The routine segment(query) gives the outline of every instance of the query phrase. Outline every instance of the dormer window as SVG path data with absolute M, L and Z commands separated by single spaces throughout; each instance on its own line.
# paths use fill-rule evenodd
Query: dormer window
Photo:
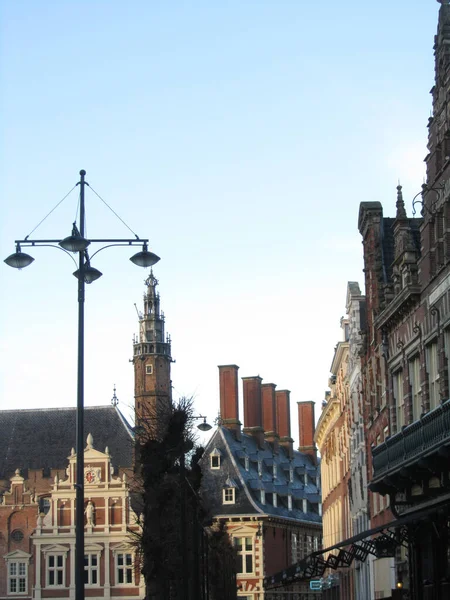
M 221 459 L 222 453 L 216 448 L 214 448 L 210 455 L 210 465 L 211 469 L 220 469 L 221 465 Z
M 262 460 L 258 460 L 258 473 L 259 477 L 262 477 Z
M 266 502 L 265 497 L 265 490 L 261 490 L 261 504 L 265 505 Z
M 249 471 L 249 457 L 247 456 L 245 456 L 244 460 L 245 470 L 248 471 Z
M 289 494 L 288 497 L 288 510 L 292 510 L 292 495 Z
M 289 470 L 289 482 L 292 483 L 294 482 L 294 468 L 291 466 Z
M 302 510 L 305 514 L 307 511 L 307 501 L 308 500 L 304 499 L 302 501 Z
M 223 493 L 223 504 L 234 504 L 235 502 L 235 489 L 233 488 L 224 488 Z
M 225 483 L 223 490 L 223 504 L 235 504 L 235 493 L 237 486 L 235 482 L 229 477 Z
M 273 478 L 276 479 L 277 477 L 277 465 L 275 464 L 273 464 Z
M 277 494 L 275 493 L 273 493 L 273 506 L 276 507 L 277 507 Z

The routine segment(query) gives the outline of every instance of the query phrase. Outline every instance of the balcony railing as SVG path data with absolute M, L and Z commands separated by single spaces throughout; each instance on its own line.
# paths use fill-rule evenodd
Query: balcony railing
M 416 421 L 382 443 L 372 449 L 373 465 L 373 479 L 377 479 L 421 457 L 431 453 L 444 445 L 450 444 L 450 400 L 447 401 L 435 409 L 423 415 Z

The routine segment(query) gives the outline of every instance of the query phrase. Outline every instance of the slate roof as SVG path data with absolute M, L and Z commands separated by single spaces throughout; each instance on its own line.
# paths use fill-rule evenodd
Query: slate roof
M 27 469 L 66 469 L 68 462 L 68 456 L 76 444 L 76 408 L 59 408 L 55 409 L 0 410 L 0 479 L 10 478 L 18 467 L 23 472 Z M 84 437 L 91 433 L 93 437 L 94 447 L 103 452 L 107 445 L 112 458 L 112 463 L 115 468 L 132 466 L 133 429 L 115 406 L 100 406 L 98 407 L 84 407 Z
M 234 433 L 222 425 L 215 432 L 208 443 L 201 461 L 203 475 L 201 493 L 213 515 L 240 515 L 263 514 L 320 524 L 322 520 L 318 512 L 318 504 L 320 500 L 320 489 L 317 484 L 320 473 L 320 466 L 314 464 L 309 455 L 295 451 L 292 461 L 282 446 L 276 455 L 270 443 L 265 442 L 263 449 L 259 449 L 255 439 L 250 435 L 241 433 L 241 439 L 237 440 Z M 229 477 L 237 484 L 234 504 L 223 504 L 222 492 Z M 210 465 L 210 455 L 216 447 L 222 454 L 220 469 L 212 469 Z M 266 491 L 266 504 L 261 504 L 261 490 Z M 288 510 L 288 494 L 292 496 L 293 506 L 292 510 Z M 272 493 L 277 493 L 277 506 L 273 506 Z M 307 511 L 303 512 L 303 498 L 308 500 Z M 248 472 L 245 468 L 245 455 L 249 457 Z M 294 469 L 293 482 L 290 481 L 290 466 Z M 261 477 L 259 473 L 259 463 L 261 463 Z M 276 478 L 273 470 L 276 465 Z

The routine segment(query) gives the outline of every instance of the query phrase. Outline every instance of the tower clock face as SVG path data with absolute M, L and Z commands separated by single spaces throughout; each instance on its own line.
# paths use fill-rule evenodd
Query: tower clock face
M 101 469 L 99 468 L 88 466 L 89 467 L 85 468 L 84 474 L 85 478 L 85 483 L 90 484 L 95 484 L 100 482 L 101 480 Z

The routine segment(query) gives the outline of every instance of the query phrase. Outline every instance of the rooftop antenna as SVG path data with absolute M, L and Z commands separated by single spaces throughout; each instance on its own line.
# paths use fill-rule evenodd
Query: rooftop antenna
M 114 384 L 113 392 L 113 396 L 111 400 L 111 402 L 112 406 L 116 407 L 118 405 L 119 401 L 119 400 L 116 395 L 116 385 Z

